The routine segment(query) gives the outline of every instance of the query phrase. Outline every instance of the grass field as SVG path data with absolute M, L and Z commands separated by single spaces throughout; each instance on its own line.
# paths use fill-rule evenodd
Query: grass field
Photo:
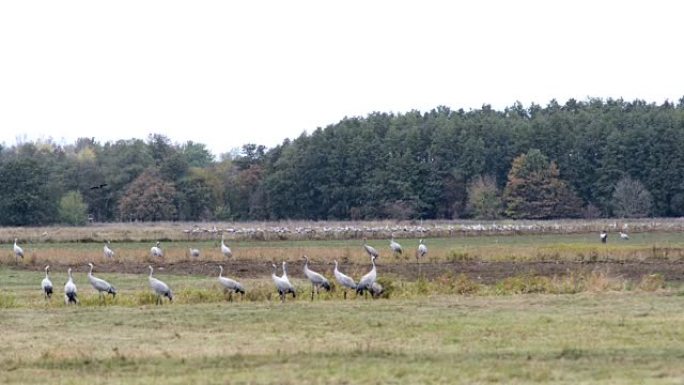
M 485 284 L 475 278 L 448 272 L 428 280 L 388 274 L 391 266 L 416 267 L 390 255 L 387 240 L 369 240 L 381 253 L 380 277 L 391 293 L 386 299 L 342 298 L 342 292 L 325 293 L 312 303 L 308 297 L 310 286 L 294 266 L 307 253 L 328 276 L 332 259 L 341 260 L 356 278 L 370 267 L 359 240 L 231 241 L 237 261 L 246 261 L 262 268 L 238 277 L 249 290 L 246 296 L 229 303 L 215 280 L 217 262 L 225 263 L 230 276 L 237 274 L 231 261 L 224 261 L 215 240 L 163 242 L 167 254 L 163 263 L 149 258 L 149 242 L 112 242 L 118 259 L 105 262 L 100 242 L 34 242 L 23 245 L 27 257 L 15 267 L 10 245 L 6 245 L 0 268 L 0 384 L 209 384 L 368 384 L 537 383 L 684 384 L 684 288 L 680 279 L 668 282 L 652 266 L 679 269 L 683 261 L 684 236 L 674 232 L 633 233 L 629 242 L 612 239 L 604 246 L 594 234 L 553 234 L 436 238 L 428 238 L 429 261 L 449 267 L 453 261 L 607 261 L 619 265 L 626 261 L 647 261 L 644 273 L 633 281 L 595 271 L 546 276 L 514 272 Z M 298 290 L 298 297 L 281 304 L 270 281 L 268 263 L 287 259 L 293 264 L 292 279 Z M 86 262 L 95 261 L 95 274 L 117 285 L 120 294 L 104 306 L 86 279 Z M 156 307 L 146 279 L 148 262 L 159 267 L 154 274 L 174 289 L 174 303 Z M 74 267 L 81 306 L 65 307 L 62 297 L 66 266 Z M 51 302 L 44 301 L 39 287 L 45 262 L 60 267 L 51 274 L 56 291 Z M 203 249 L 202 263 L 183 264 L 189 245 Z M 411 261 L 418 238 L 401 238 Z M 177 266 L 194 267 L 178 271 Z
M 681 384 L 684 380 L 684 296 L 677 293 L 619 293 L 598 294 L 491 296 L 426 296 L 409 300 L 354 300 L 238 303 L 180 304 L 161 306 L 92 306 L 1 309 L 0 322 L 3 334 L 0 352 L 0 384 L 140 384 L 155 383 L 178 384 L 324 384 L 381 383 L 385 384 L 520 383 L 550 383 Z
M 621 241 L 615 237 L 607 244 L 601 244 L 595 234 L 548 234 L 493 236 L 463 236 L 448 238 L 430 238 L 424 240 L 430 249 L 426 261 L 437 262 L 468 260 L 500 261 L 597 260 L 636 260 L 657 259 L 684 260 L 684 233 L 650 232 L 632 234 L 630 241 Z M 308 255 L 313 259 L 330 263 L 335 259 L 346 262 L 367 263 L 369 259 L 361 247 L 363 240 L 353 240 L 250 241 L 242 240 L 229 243 L 237 260 L 264 261 L 299 260 L 302 255 Z M 103 243 L 85 242 L 44 243 L 23 244 L 27 263 L 59 262 L 64 263 L 79 263 L 85 261 L 104 261 L 102 249 Z M 161 245 L 165 252 L 165 262 L 189 260 L 188 247 L 196 247 L 202 251 L 202 260 L 223 261 L 217 240 L 163 242 Z M 114 242 L 110 245 L 116 252 L 118 261 L 155 261 L 149 257 L 149 249 L 155 244 L 148 242 Z M 378 250 L 384 263 L 391 263 L 413 260 L 418 238 L 397 239 L 405 249 L 403 258 L 395 259 L 389 251 L 389 240 L 370 240 L 367 242 Z M 11 244 L 6 244 L 2 255 L 6 264 L 14 261 Z

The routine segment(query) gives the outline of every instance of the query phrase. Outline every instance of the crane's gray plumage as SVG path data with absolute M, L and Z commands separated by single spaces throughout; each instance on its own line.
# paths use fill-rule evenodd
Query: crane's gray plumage
M 68 267 L 68 280 L 64 286 L 65 296 L 65 304 L 67 305 L 71 303 L 78 304 L 79 302 L 77 296 L 77 288 L 73 280 L 72 273 L 72 269 Z
M 200 250 L 196 248 L 189 248 L 190 257 L 191 256 L 195 258 L 199 258 L 200 256 Z
M 338 261 L 334 259 L 335 266 L 334 271 L 334 275 L 337 281 L 344 289 L 344 299 L 346 299 L 347 293 L 347 289 L 357 290 L 356 289 L 357 286 L 355 281 L 350 277 L 342 273 L 338 268 Z
M 105 258 L 112 259 L 115 255 L 114 251 L 109 247 L 110 242 L 108 240 L 105 244 L 103 249 Z
M 383 294 L 384 290 L 384 288 L 377 282 L 373 282 L 373 283 L 370 288 L 369 291 L 372 297 L 376 298 Z
M 14 241 L 13 251 L 15 256 L 15 260 L 18 264 L 19 257 L 23 259 L 24 255 L 24 253 L 23 249 L 19 246 L 17 244 L 17 238 L 15 238 Z
M 392 234 L 389 246 L 396 258 L 397 254 L 402 254 L 403 252 L 402 246 L 394 240 L 394 235 Z
M 244 287 L 237 281 L 233 279 L 227 277 L 223 277 L 223 266 L 219 264 L 220 271 L 218 279 L 220 284 L 224 287 L 224 291 L 230 292 L 229 298 L 232 302 L 232 293 L 238 293 L 244 296 L 245 292 Z
M 321 287 L 327 291 L 331 291 L 331 287 L 329 281 L 321 274 L 311 270 L 308 268 L 308 264 L 309 260 L 307 256 L 304 256 L 305 262 L 303 269 L 305 276 L 311 281 L 312 287 L 311 300 L 315 299 L 314 298 L 314 290 L 318 294 Z
M 379 257 L 379 254 L 377 250 L 373 247 L 367 244 L 367 241 L 364 237 L 364 246 L 363 244 L 364 249 L 368 254 L 371 257 L 375 257 L 375 258 Z
M 150 250 L 151 256 L 154 257 L 162 257 L 164 256 L 163 251 L 160 247 L 160 243 L 161 242 L 157 241 L 155 246 L 153 246 Z
M 96 277 L 92 275 L 92 273 L 94 266 L 92 263 L 89 263 L 90 269 L 88 276 L 89 281 L 95 290 L 97 290 L 104 301 L 104 294 L 111 294 L 114 299 L 117 293 L 116 288 L 106 281 L 102 279 Z
M 155 293 L 157 297 L 156 304 L 163 304 L 163 297 L 168 297 L 171 303 L 173 299 L 173 295 L 168 285 L 160 280 L 157 279 L 152 276 L 153 272 L 153 268 L 150 264 L 148 267 L 150 271 L 148 279 L 149 280 L 149 284 L 152 289 Z
M 427 246 L 423 243 L 423 239 L 420 239 L 418 247 L 416 257 L 418 258 L 422 258 L 426 256 L 428 252 Z
M 370 291 L 373 284 L 376 280 L 377 276 L 375 261 L 375 257 L 371 257 L 372 269 L 365 275 L 361 278 L 357 286 L 356 291 L 357 294 L 362 294 L 366 291 Z
M 46 299 L 49 299 L 53 293 L 53 285 L 49 277 L 49 266 L 48 264 L 45 268 L 45 277 L 42 281 L 41 283 L 41 287 L 44 293 Z
M 221 245 L 221 251 L 224 256 L 228 258 L 232 257 L 233 255 L 231 250 L 224 242 L 224 238 L 222 234 Z
M 283 274 L 280 278 L 276 275 L 277 271 L 277 266 L 274 264 L 272 264 L 273 269 L 272 278 L 280 297 L 282 302 L 286 301 L 285 300 L 285 296 L 289 293 L 291 293 L 294 299 L 296 297 L 296 293 L 294 288 L 287 277 L 286 268 L 286 264 L 287 263 L 283 262 Z

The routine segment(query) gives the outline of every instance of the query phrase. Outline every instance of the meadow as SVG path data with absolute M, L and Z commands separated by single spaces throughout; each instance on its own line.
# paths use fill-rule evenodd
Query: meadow
M 3 331 L 0 353 L 0 384 L 121 384 L 167 383 L 172 384 L 346 384 L 359 383 L 408 384 L 497 383 L 635 383 L 676 384 L 684 382 L 684 290 L 682 277 L 684 236 L 672 231 L 631 232 L 629 241 L 618 241 L 614 235 L 607 244 L 600 244 L 595 233 L 566 233 L 475 236 L 471 234 L 424 239 L 430 250 L 421 274 L 413 254 L 419 238 L 408 236 L 397 239 L 407 250 L 401 258 L 391 256 L 386 238 L 367 240 L 381 252 L 377 275 L 387 292 L 379 299 L 351 296 L 345 301 L 339 288 L 310 300 L 310 286 L 301 273 L 301 255 L 310 255 L 313 268 L 332 279 L 332 259 L 339 259 L 345 272 L 357 278 L 371 268 L 360 239 L 303 239 L 263 240 L 240 238 L 229 241 L 235 257 L 227 260 L 218 252 L 219 238 L 185 236 L 161 242 L 166 253 L 163 261 L 148 256 L 152 240 L 137 241 L 113 238 L 116 259 L 107 261 L 102 254 L 102 238 L 90 242 L 66 237 L 42 242 L 36 237 L 23 244 L 26 258 L 15 265 L 10 242 L 0 256 L 0 327 Z M 290 276 L 300 295 L 281 304 L 270 279 L 270 263 L 288 260 Z M 147 264 L 155 265 L 155 276 L 172 286 L 175 302 L 156 307 L 147 282 Z M 95 274 L 118 287 L 119 294 L 103 303 L 86 279 L 87 262 L 95 262 Z M 216 281 L 219 263 L 227 268 L 226 275 L 239 279 L 247 288 L 247 294 L 230 302 Z M 64 306 L 63 291 L 67 267 L 74 268 L 81 306 Z M 45 301 L 39 288 L 45 264 L 53 265 L 51 276 L 57 290 L 52 301 Z M 493 270 L 496 266 L 517 267 L 486 281 L 462 268 L 470 264 Z M 559 272 L 525 271 L 531 263 L 563 266 Z M 630 265 L 634 275 L 615 274 L 611 267 Z M 187 255 L 188 246 L 201 248 L 202 256 L 196 260 Z

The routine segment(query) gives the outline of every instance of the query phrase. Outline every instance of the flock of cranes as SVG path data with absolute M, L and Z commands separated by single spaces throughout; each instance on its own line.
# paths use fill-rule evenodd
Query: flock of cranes
M 371 270 L 360 279 L 357 283 L 354 279 L 340 271 L 338 261 L 334 259 L 334 278 L 343 290 L 344 299 L 346 299 L 348 290 L 353 290 L 357 295 L 361 295 L 370 293 L 373 298 L 383 293 L 383 288 L 377 281 L 377 272 L 375 261 L 380 255 L 374 247 L 369 246 L 365 237 L 363 247 L 370 258 Z M 311 284 L 311 300 L 323 290 L 330 291 L 332 286 L 327 278 L 309 267 L 309 257 L 303 256 L 304 262 L 303 273 Z M 271 277 L 282 303 L 290 293 L 294 299 L 297 292 L 287 276 L 287 263 L 282 261 L 282 274 L 278 277 L 276 264 L 272 264 L 273 271 Z M 91 285 L 98 293 L 102 301 L 106 303 L 106 295 L 111 294 L 114 299 L 117 293 L 117 289 L 104 279 L 98 278 L 93 275 L 94 264 L 88 263 L 89 268 L 88 279 Z M 156 296 L 156 304 L 162 304 L 164 297 L 173 302 L 173 294 L 169 286 L 161 280 L 153 277 L 153 268 L 150 264 L 148 278 L 150 287 Z M 234 293 L 244 295 L 246 291 L 243 285 L 234 279 L 223 276 L 224 270 L 223 266 L 219 265 L 218 281 L 231 300 Z M 64 287 L 64 296 L 65 304 L 78 304 L 77 288 L 72 275 L 72 269 L 68 268 L 68 280 Z M 49 274 L 50 268 L 48 264 L 45 268 L 45 276 L 41 282 L 41 287 L 46 299 L 51 299 L 54 289 Z M 426 256 L 429 251 L 421 238 L 415 254 L 418 261 Z M 403 248 L 392 236 L 389 246 L 395 256 L 403 255 Z M 164 253 L 158 241 L 150 250 L 150 256 L 163 258 Z M 13 248 L 16 261 L 24 257 L 24 250 L 16 243 L 19 239 L 15 238 Z M 226 257 L 232 257 L 232 251 L 225 243 L 222 236 L 220 248 L 222 254 Z M 108 240 L 104 246 L 104 254 L 106 258 L 114 258 L 115 252 L 110 248 Z M 200 250 L 190 247 L 189 254 L 196 258 L 200 256 Z M 602 231 L 599 236 L 601 242 L 606 244 L 608 236 L 607 232 Z M 629 235 L 621 231 L 620 239 L 629 240 Z
M 368 244 L 364 238 L 363 247 L 370 257 L 372 269 L 357 282 L 354 279 L 340 271 L 338 261 L 334 261 L 334 277 L 344 292 L 344 299 L 347 299 L 347 290 L 353 290 L 357 295 L 361 295 L 370 293 L 372 297 L 376 297 L 383 293 L 383 288 L 377 281 L 377 272 L 375 261 L 379 254 L 377 250 Z M 304 262 L 303 273 L 311 284 L 311 300 L 323 290 L 332 291 L 332 286 L 327 278 L 309 267 L 309 260 L 308 256 L 303 256 Z M 291 294 L 294 299 L 297 294 L 294 285 L 290 282 L 287 273 L 287 262 L 282 261 L 282 275 L 278 276 L 276 264 L 272 264 L 273 270 L 271 277 L 282 302 L 284 302 L 287 295 Z M 111 294 L 114 299 L 117 293 L 117 288 L 105 280 L 93 275 L 94 263 L 87 263 L 90 269 L 87 276 L 91 285 L 98 293 L 102 302 L 106 304 L 106 295 Z M 169 302 L 173 302 L 173 292 L 165 282 L 153 277 L 153 268 L 150 264 L 148 280 L 150 288 L 156 296 L 156 304 L 163 304 L 163 298 L 168 298 Z M 243 285 L 235 279 L 223 276 L 224 270 L 223 266 L 219 265 L 218 282 L 229 295 L 229 301 L 232 301 L 232 294 L 244 295 L 246 291 Z M 68 279 L 64 287 L 64 296 L 65 304 L 79 304 L 77 287 L 73 279 L 72 269 L 68 268 Z M 48 264 L 45 268 L 45 276 L 40 284 L 46 300 L 51 299 L 54 289 L 49 275 L 50 267 Z M 150 250 L 150 256 L 163 258 L 164 253 L 158 240 Z M 390 242 L 390 248 L 396 256 L 402 254 L 403 250 L 400 244 L 396 242 L 393 236 Z M 427 247 L 421 239 L 416 252 L 416 258 L 423 258 L 427 253 Z M 115 253 L 110 246 L 110 242 L 106 241 L 103 249 L 105 258 L 110 259 L 114 257 Z M 227 257 L 232 257 L 232 253 L 222 237 L 220 249 L 222 254 Z M 16 259 L 23 258 L 23 251 L 15 239 L 13 248 Z M 190 256 L 199 257 L 200 253 L 198 249 L 189 248 Z

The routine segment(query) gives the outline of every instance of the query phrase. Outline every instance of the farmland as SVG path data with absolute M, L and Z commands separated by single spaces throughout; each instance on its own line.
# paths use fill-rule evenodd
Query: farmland
M 193 383 L 278 384 L 357 383 L 431 384 L 504 382 L 509 383 L 681 383 L 684 379 L 684 256 L 684 237 L 675 231 L 631 232 L 629 241 L 620 242 L 614 235 L 607 244 L 599 243 L 595 232 L 560 232 L 549 234 L 463 235 L 425 238 L 430 254 L 418 264 L 413 253 L 419 239 L 410 234 L 397 239 L 405 248 L 405 257 L 392 257 L 385 237 L 367 240 L 382 253 L 378 261 L 378 277 L 388 290 L 382 299 L 342 298 L 341 290 L 321 294 L 313 303 L 308 296 L 310 286 L 301 272 L 303 254 L 312 258 L 311 268 L 332 278 L 332 261 L 337 258 L 343 271 L 357 279 L 371 267 L 358 239 L 257 239 L 238 237 L 229 240 L 235 258 L 226 260 L 217 248 L 221 238 L 209 236 L 191 238 L 185 234 L 161 242 L 166 254 L 162 261 L 148 256 L 153 239 L 133 240 L 108 236 L 117 255 L 114 260 L 104 260 L 100 235 L 95 234 L 92 242 L 67 237 L 42 241 L 24 234 L 25 259 L 15 264 L 10 242 L 0 255 L 0 319 L 3 347 L 0 351 L 0 384 L 54 383 Z M 270 279 L 271 262 L 289 261 L 289 274 L 298 291 L 298 297 L 280 304 Z M 156 266 L 155 275 L 174 288 L 174 303 L 156 307 L 146 279 L 148 263 Z M 95 262 L 95 274 L 117 285 L 119 295 L 103 304 L 86 279 L 86 262 Z M 240 279 L 248 293 L 229 302 L 216 281 L 219 263 L 227 268 L 226 275 Z M 62 299 L 67 267 L 72 267 L 82 306 L 66 308 Z M 45 264 L 51 264 L 56 293 L 51 302 L 44 301 L 39 286 Z M 188 247 L 199 247 L 203 254 L 198 260 L 188 256 Z M 13 240 L 13 230 L 3 229 L 0 235 Z M 35 234 L 46 230 L 20 229 Z

